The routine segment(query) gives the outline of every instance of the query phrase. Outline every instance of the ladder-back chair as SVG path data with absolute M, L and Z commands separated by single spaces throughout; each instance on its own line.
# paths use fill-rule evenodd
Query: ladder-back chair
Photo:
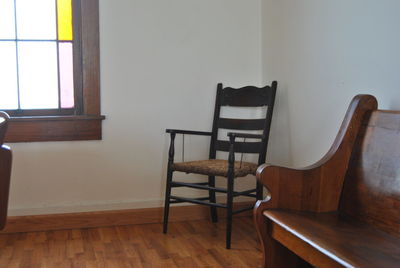
M 171 139 L 167 171 L 167 178 L 165 199 L 163 232 L 167 233 L 169 210 L 170 204 L 186 202 L 210 206 L 211 218 L 214 223 L 218 220 L 216 208 L 227 208 L 226 249 L 231 247 L 232 218 L 234 214 L 253 209 L 252 206 L 233 211 L 233 197 L 244 196 L 252 197 L 260 200 L 263 196 L 263 187 L 257 182 L 255 188 L 240 192 L 234 191 L 234 182 L 235 178 L 256 174 L 257 167 L 265 162 L 268 141 L 273 110 L 277 84 L 275 80 L 271 85 L 261 88 L 250 86 L 237 89 L 227 87 L 223 88 L 223 84 L 218 84 L 212 131 L 210 132 L 170 129 L 165 130 L 170 134 Z M 202 135 L 211 137 L 208 160 L 174 163 L 174 142 L 176 134 Z M 261 119 L 238 119 L 221 117 L 221 108 L 225 106 L 254 108 L 267 107 L 265 113 Z M 208 197 L 192 198 L 172 195 L 170 190 L 175 187 L 188 187 L 208 191 Z M 173 175 L 176 171 L 188 173 L 207 175 L 209 181 L 194 183 L 173 181 Z M 258 163 L 235 161 L 235 153 L 242 153 L 258 154 Z M 258 131 L 262 134 L 228 132 L 229 140 L 218 140 L 218 134 L 221 129 L 245 131 Z M 215 187 L 215 176 L 227 177 L 227 188 Z M 226 204 L 216 203 L 216 192 L 227 194 Z M 229 152 L 228 160 L 216 159 L 217 151 Z M 259 141 L 255 142 L 245 142 L 246 138 Z M 236 138 L 245 139 L 237 142 Z

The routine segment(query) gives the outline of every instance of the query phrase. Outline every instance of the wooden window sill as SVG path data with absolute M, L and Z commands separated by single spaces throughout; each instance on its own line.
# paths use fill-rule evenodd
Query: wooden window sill
M 62 141 L 85 140 L 102 140 L 102 133 L 101 129 L 102 125 L 102 120 L 104 120 L 105 116 L 78 115 L 80 116 L 36 116 L 32 117 L 28 116 L 18 117 L 11 117 L 9 124 L 5 142 L 27 142 L 50 141 Z

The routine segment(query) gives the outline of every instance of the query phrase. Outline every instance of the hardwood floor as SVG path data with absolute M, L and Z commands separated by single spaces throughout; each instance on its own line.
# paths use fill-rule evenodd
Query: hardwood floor
M 238 217 L 234 219 L 232 242 L 232 250 L 225 249 L 225 220 L 215 224 L 205 220 L 197 221 L 171 222 L 167 236 L 162 233 L 162 224 L 131 225 L 88 229 L 78 229 L 54 231 L 7 234 L 0 234 L 0 267 L 58 268 L 67 267 L 122 267 L 146 268 L 151 267 L 182 267 L 186 268 L 195 267 L 252 267 L 260 267 L 262 255 L 260 251 L 255 229 L 251 217 Z

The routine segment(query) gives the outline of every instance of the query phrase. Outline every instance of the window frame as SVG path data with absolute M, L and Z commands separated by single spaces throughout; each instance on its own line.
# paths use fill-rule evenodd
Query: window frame
M 100 66 L 99 35 L 99 0 L 73 0 L 74 26 L 78 25 L 78 34 L 74 37 L 80 46 L 80 51 L 74 54 L 74 61 L 78 61 L 82 64 L 73 64 L 79 68 L 74 68 L 75 102 L 75 107 L 72 115 L 70 109 L 38 110 L 36 113 L 32 110 L 28 111 L 29 115 L 12 112 L 7 134 L 5 140 L 7 142 L 61 141 L 84 140 L 102 140 L 102 121 L 106 117 L 101 115 L 100 104 Z

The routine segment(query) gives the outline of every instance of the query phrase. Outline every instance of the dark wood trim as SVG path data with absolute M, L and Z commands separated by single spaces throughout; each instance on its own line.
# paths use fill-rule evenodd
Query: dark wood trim
M 1 233 L 14 233 L 21 232 L 42 231 L 81 228 L 89 228 L 124 225 L 162 223 L 163 208 L 158 208 L 131 209 L 127 210 L 116 210 L 93 212 L 72 213 L 43 215 L 15 216 L 8 217 L 6 227 Z M 170 221 L 204 220 L 209 218 L 209 208 L 198 205 L 192 206 L 176 206 L 170 208 Z M 237 210 L 254 203 L 244 202 L 239 202 L 233 205 Z M 251 212 L 246 212 L 234 217 L 251 216 Z M 221 209 L 220 213 L 224 216 L 225 210 Z
M 81 2 L 82 25 L 81 29 L 82 33 L 81 45 L 82 43 L 82 62 L 83 104 L 83 114 L 90 115 L 100 115 L 100 58 L 99 35 L 99 0 L 86 0 Z
M 18 142 L 51 141 L 61 141 L 84 140 L 102 140 L 102 127 L 101 123 L 105 116 L 44 116 L 42 117 L 25 117 L 13 118 L 10 120 L 8 129 L 5 140 L 7 142 Z
M 74 79 L 74 99 L 75 105 L 74 110 L 75 114 L 83 114 L 83 95 L 82 91 L 83 85 L 83 80 L 82 76 L 83 71 L 82 56 L 83 51 L 82 50 L 82 17 L 81 4 L 81 0 L 73 0 L 73 26 L 74 34 L 73 49 L 74 53 L 73 55 L 74 67 L 73 71 Z
M 101 120 L 105 119 L 105 116 L 98 116 L 92 115 L 94 116 L 86 115 L 74 115 L 72 116 L 31 116 L 17 117 L 13 117 L 11 118 L 11 122 L 22 122 L 43 121 L 68 121 L 87 120 Z
M 59 116 L 72 115 L 76 114 L 75 109 L 71 108 L 73 109 L 33 109 L 13 110 L 2 110 L 5 112 L 11 117 L 22 117 L 29 116 L 27 117 L 42 116 Z

